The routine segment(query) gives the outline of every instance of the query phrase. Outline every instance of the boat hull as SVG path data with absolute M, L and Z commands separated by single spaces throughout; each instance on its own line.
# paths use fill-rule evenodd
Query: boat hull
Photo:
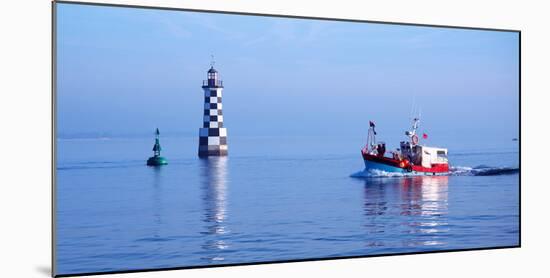
M 391 173 L 410 173 L 405 169 L 393 166 L 383 163 L 372 161 L 365 159 L 364 161 L 365 165 L 365 169 L 368 170 L 381 171 Z
M 445 175 L 449 173 L 449 169 L 448 164 L 432 164 L 432 167 L 430 168 L 414 165 L 410 165 L 401 160 L 398 160 L 386 157 L 381 157 L 364 153 L 362 153 L 365 165 L 365 170 L 370 171 L 381 171 L 389 173 L 398 173 L 414 175 Z

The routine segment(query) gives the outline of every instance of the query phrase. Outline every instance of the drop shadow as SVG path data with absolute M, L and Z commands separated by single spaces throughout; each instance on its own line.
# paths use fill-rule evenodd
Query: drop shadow
M 52 271 L 51 267 L 47 266 L 36 266 L 35 268 L 36 272 L 37 272 L 45 276 L 50 277 L 52 276 Z

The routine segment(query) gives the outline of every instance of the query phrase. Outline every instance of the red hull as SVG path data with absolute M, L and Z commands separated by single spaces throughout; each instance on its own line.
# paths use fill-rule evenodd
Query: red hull
M 432 164 L 432 168 L 428 168 L 420 166 L 413 165 L 412 168 L 413 171 L 420 172 L 439 173 L 445 173 L 449 172 L 449 168 L 448 164 Z
M 374 155 L 369 154 L 362 152 L 363 158 L 370 161 L 381 163 L 391 166 L 401 168 L 405 168 L 405 162 L 403 161 L 397 160 L 387 157 L 382 157 Z
M 431 168 L 422 167 L 421 165 L 412 165 L 406 160 L 400 160 L 387 157 L 383 156 L 383 157 L 378 156 L 369 154 L 362 151 L 362 155 L 364 160 L 366 160 L 381 163 L 390 166 L 403 169 L 412 172 L 410 171 L 425 173 L 445 173 L 449 172 L 449 164 L 432 164 Z

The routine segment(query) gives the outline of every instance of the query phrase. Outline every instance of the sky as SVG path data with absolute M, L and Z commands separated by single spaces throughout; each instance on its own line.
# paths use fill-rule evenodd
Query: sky
M 201 86 L 214 54 L 215 65 L 225 85 L 223 98 L 224 124 L 230 136 L 346 136 L 366 135 L 369 120 L 376 121 L 378 133 L 401 134 L 409 127 L 413 109 L 421 114 L 423 131 L 432 136 L 461 136 L 468 135 L 518 137 L 519 110 L 518 33 L 510 32 L 283 18 L 65 4 L 57 4 L 57 128 L 59 137 L 130 136 L 151 135 L 156 127 L 168 135 L 197 135 L 203 119 L 203 92 Z

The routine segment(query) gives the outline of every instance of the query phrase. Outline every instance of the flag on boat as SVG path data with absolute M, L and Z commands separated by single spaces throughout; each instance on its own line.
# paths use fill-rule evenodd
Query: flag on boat
M 373 121 L 369 121 L 369 126 L 372 128 L 374 135 L 378 135 L 377 134 L 375 130 L 375 123 Z

